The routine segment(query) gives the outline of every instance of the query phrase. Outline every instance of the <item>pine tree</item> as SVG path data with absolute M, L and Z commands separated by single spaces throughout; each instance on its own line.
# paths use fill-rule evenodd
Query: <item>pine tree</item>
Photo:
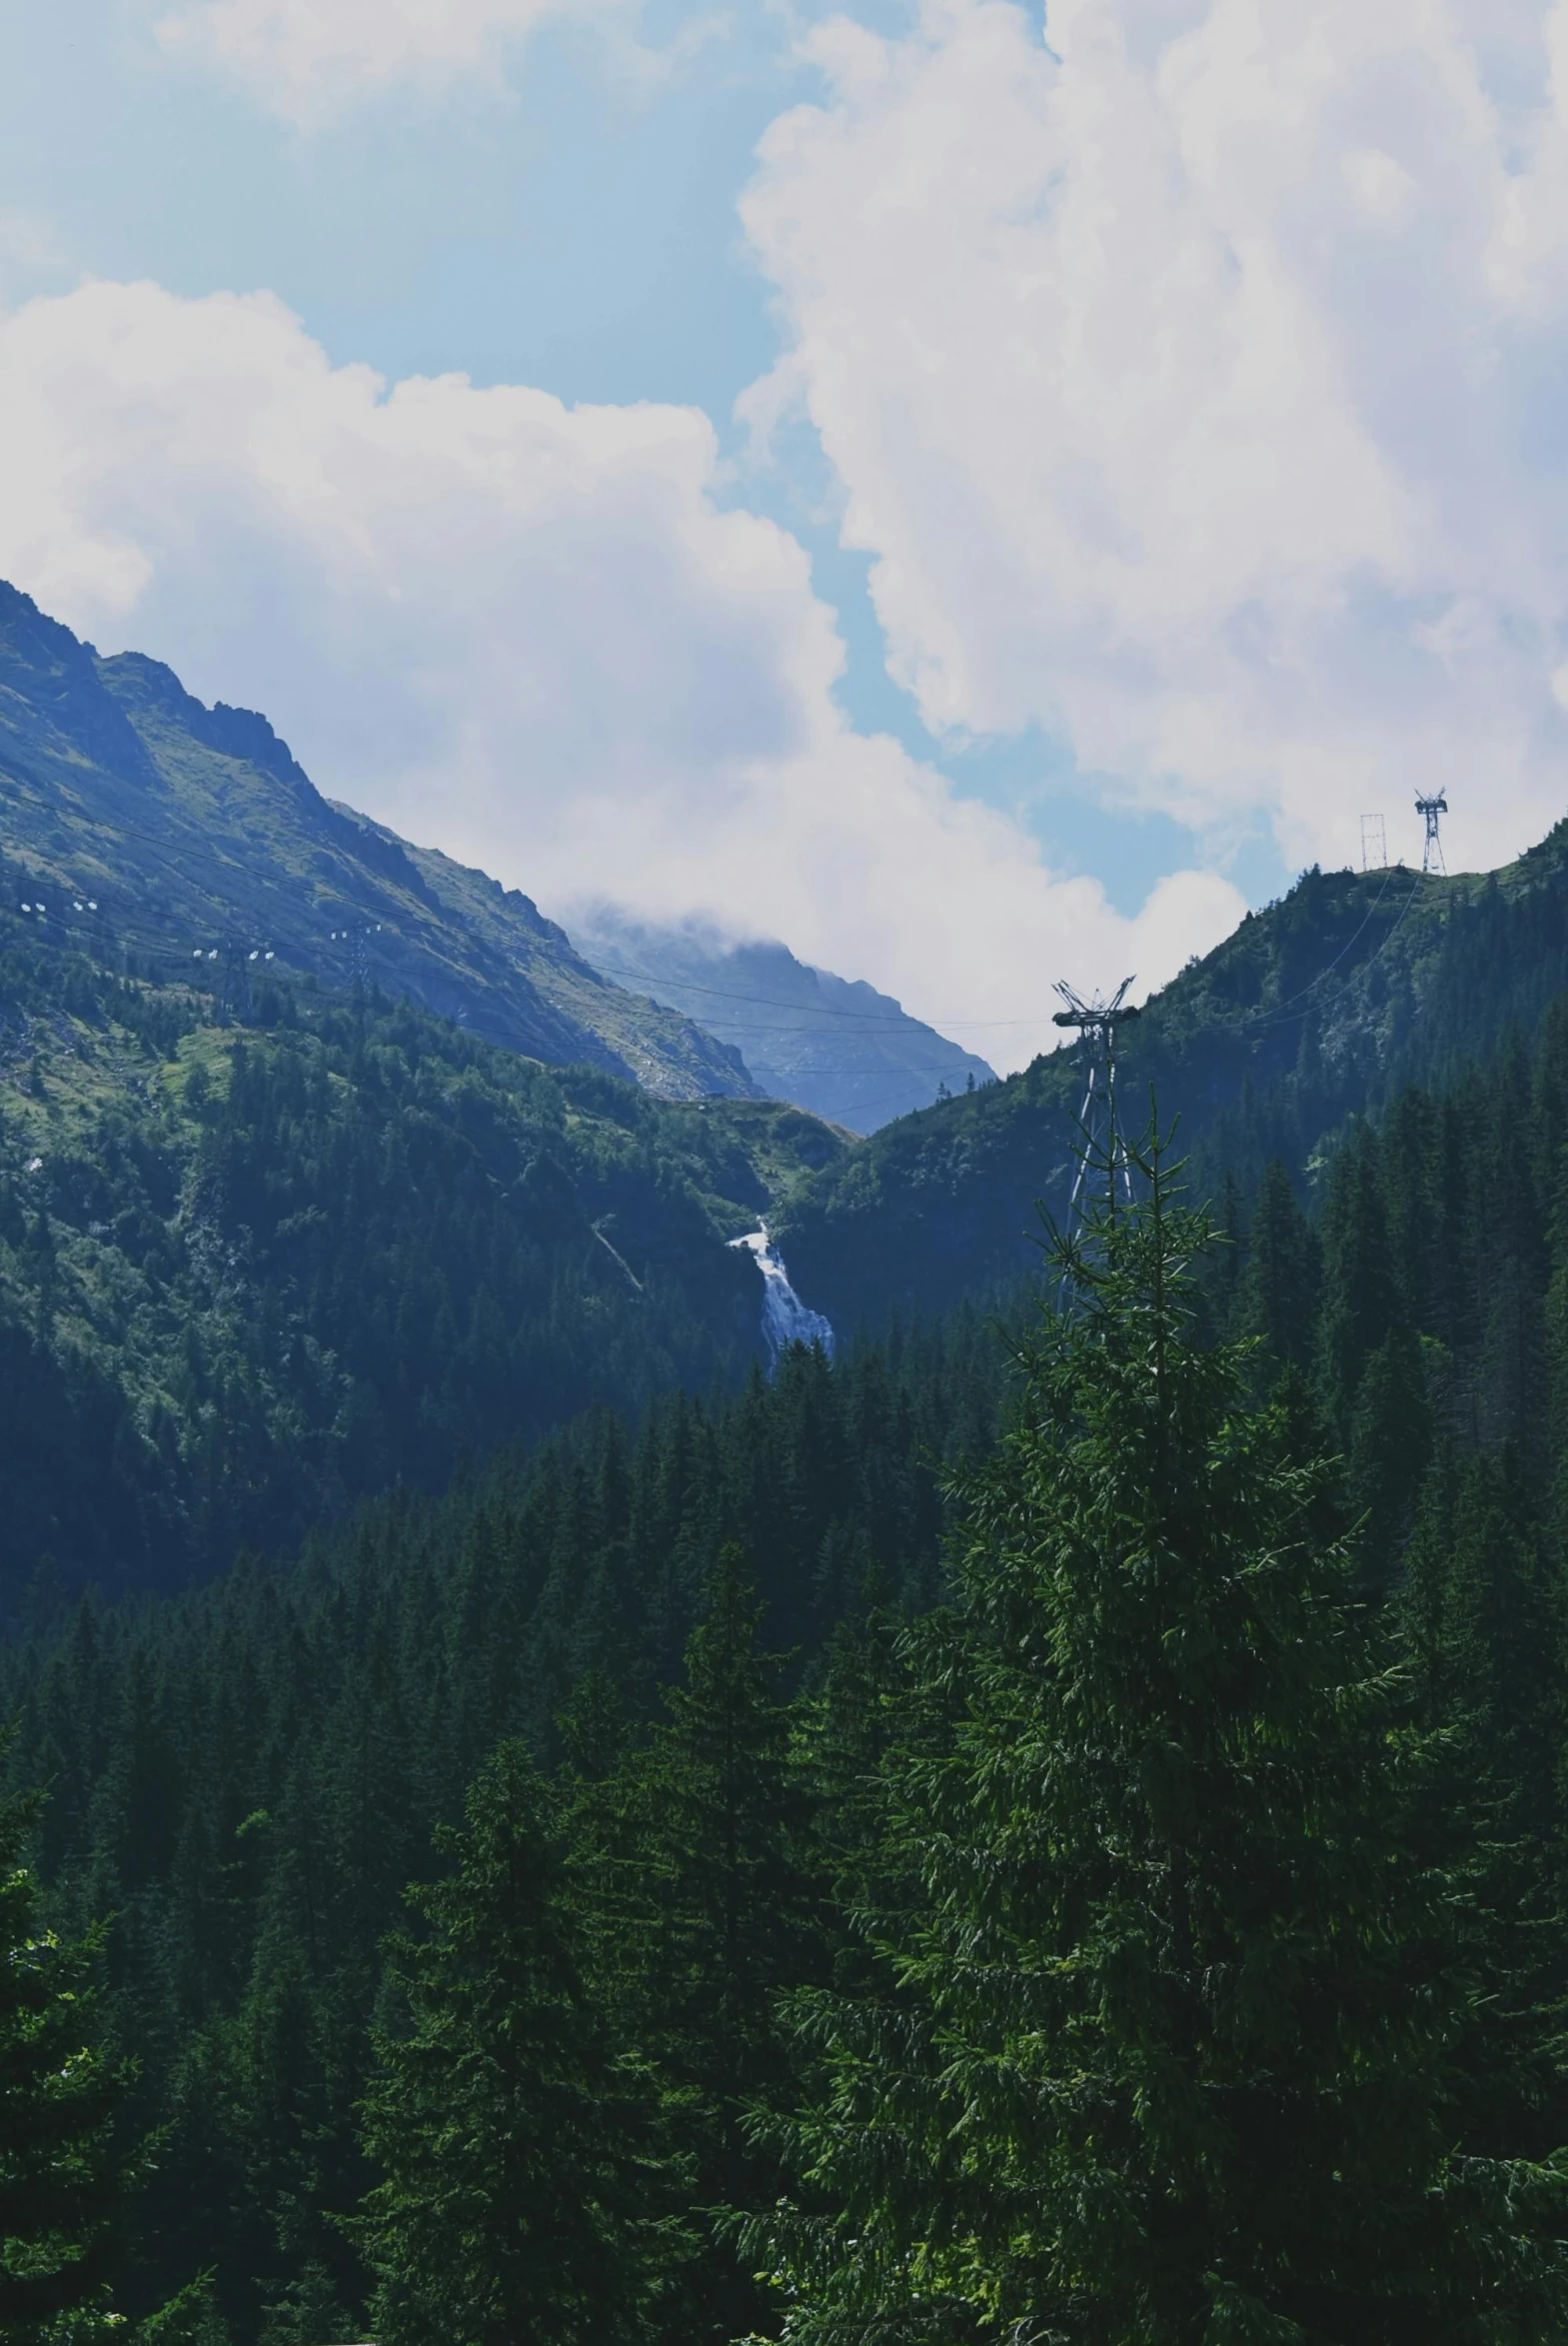
M 408 2032 L 380 2039 L 382 2070 L 366 2099 L 365 2144 L 388 2178 L 369 2194 L 358 2237 L 377 2278 L 374 2333 L 389 2346 L 599 2346 L 643 2337 L 655 2263 L 641 2205 L 650 2195 L 648 2132 L 637 2070 L 619 2059 L 583 1987 L 550 1791 L 518 1744 L 506 1744 L 480 1775 L 469 1797 L 466 1829 L 443 1836 L 455 1868 L 449 1879 L 412 1895 L 429 1935 L 397 1942 L 393 1972 L 408 2006 Z
M 1401 1544 L 1409 1526 L 1415 1498 L 1431 1450 L 1432 1416 L 1421 1343 L 1408 1329 L 1397 1328 L 1370 1354 L 1360 1381 L 1351 1418 L 1347 1481 L 1352 1504 L 1364 1518 L 1361 1539 L 1365 1574 L 1370 1585 L 1385 1590 L 1395 1580 Z
M 1323 1301 L 1319 1332 L 1319 1376 L 1330 1419 L 1345 1439 L 1368 1358 L 1402 1316 L 1380 1179 L 1380 1155 L 1376 1138 L 1366 1126 L 1357 1126 L 1331 1163 L 1323 1215 Z
M 1246 1407 L 1246 1351 L 1194 1343 L 1192 1262 L 1210 1233 L 1171 1196 L 1170 1175 L 1150 1145 L 1147 1202 L 1073 1251 L 1078 1306 L 1032 1345 L 1019 1419 L 993 1466 L 970 1484 L 952 1616 L 931 1633 L 910 1745 L 888 1763 L 890 1896 L 872 1901 L 862 1924 L 879 1953 L 879 1987 L 796 1999 L 797 2043 L 813 2087 L 803 2116 L 760 2125 L 799 2177 L 793 2206 L 748 2229 L 786 2290 L 792 2342 L 1081 2339 L 1088 2346 L 1388 2346 L 1558 2336 L 1568 2318 L 1567 2213 L 1556 2175 L 1510 2155 L 1506 2113 L 1487 2113 L 1501 2139 L 1468 2140 L 1454 2069 L 1474 2026 L 1468 1972 L 1446 1922 L 1457 1891 L 1413 1861 L 1392 1680 L 1354 1587 L 1351 1549 L 1321 1535 L 1323 1470 L 1296 1464 L 1282 1409 Z
M 114 2249 L 123 2184 L 113 2139 L 128 2080 L 98 2042 L 91 1974 L 100 1941 L 95 1935 L 66 1944 L 39 1920 L 36 1884 L 23 1856 L 36 1802 L 14 1797 L 0 1803 L 0 2339 L 17 2346 L 43 2339 L 55 2321 L 89 2308 L 99 2297 Z
M 1286 1166 L 1275 1157 L 1264 1171 L 1248 1229 L 1246 1258 L 1239 1282 L 1236 1310 L 1239 1331 L 1260 1338 L 1274 1362 L 1303 1365 L 1310 1359 L 1318 1305 L 1320 1272 L 1314 1237 L 1296 1198 Z
M 789 1751 L 788 1714 L 773 1692 L 779 1661 L 757 1647 L 760 1604 L 739 1547 L 724 1548 L 711 1578 L 706 1615 L 689 1640 L 684 1681 L 666 1695 L 670 1716 L 648 1747 L 586 1799 L 580 1821 L 585 1871 L 594 1885 L 589 1923 L 598 1951 L 597 1973 L 624 2032 L 648 2052 L 662 2081 L 672 2146 L 685 2164 L 691 2247 L 662 2334 L 684 2346 L 725 2346 L 763 2310 L 750 2274 L 712 2234 L 711 2215 L 777 2185 L 777 2166 L 747 2140 L 749 2107 L 779 2106 L 789 2084 L 789 2062 L 776 2006 L 783 1989 L 822 1973 L 826 1958 L 819 1887 L 812 1874 L 809 1796 Z

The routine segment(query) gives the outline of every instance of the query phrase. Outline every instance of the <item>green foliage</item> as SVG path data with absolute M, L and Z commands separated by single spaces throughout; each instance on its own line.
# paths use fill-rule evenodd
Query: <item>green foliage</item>
M 1481 2127 L 1459 2081 L 1463 2048 L 1486 2020 L 1450 1878 L 1420 1861 L 1398 1683 L 1354 1583 L 1354 1551 L 1317 1532 L 1322 1467 L 1299 1464 L 1280 1408 L 1248 1408 L 1246 1352 L 1195 1343 L 1193 1271 L 1211 1226 L 1181 1206 L 1151 1143 L 1147 1202 L 1065 1253 L 1079 1302 L 1028 1349 L 1024 1405 L 994 1464 L 969 1482 L 951 1613 L 922 1638 L 915 1732 L 883 1762 L 892 1894 L 868 1898 L 861 1920 L 876 1974 L 858 1993 L 800 1993 L 795 2024 L 814 2087 L 800 2115 L 760 2129 L 790 2152 L 799 2178 L 794 2205 L 749 2227 L 782 2281 L 791 2341 L 1090 2338 L 1110 2346 L 1548 2337 L 1568 2321 L 1568 2212 L 1556 2171 L 1525 2156 L 1526 2120 L 1497 2096 Z
M 1265 1169 L 1247 1230 L 1245 1268 L 1239 1286 L 1235 1313 L 1238 1333 L 1257 1336 L 1275 1362 L 1306 1366 L 1320 1293 L 1321 1257 L 1317 1238 L 1296 1199 L 1287 1168 L 1275 1157 Z
M 15 2346 L 64 2335 L 58 2324 L 92 2308 L 114 2252 L 122 2186 L 114 2134 L 127 2080 L 102 2047 L 91 1982 L 95 1938 L 65 1941 L 39 1920 L 37 1886 L 24 1854 L 36 1802 L 13 1798 L 0 1803 L 0 2338 Z
M 924 1603 L 938 1564 L 942 1462 L 987 1447 L 1006 1375 L 1002 1348 L 974 1314 L 847 1352 L 830 1374 L 804 1353 L 711 1408 L 676 1395 L 629 1433 L 599 1413 L 531 1453 L 507 1452 L 438 1501 L 394 1494 L 281 1572 L 244 1558 L 227 1580 L 172 1601 L 110 1607 L 45 1603 L 40 1631 L 0 1653 L 0 1711 L 20 1714 L 11 1763 L 17 1782 L 50 1787 L 37 1824 L 40 1859 L 61 1922 L 110 1911 L 104 1996 L 113 2029 L 141 2058 L 138 2119 L 164 2136 L 141 2196 L 119 2297 L 132 2311 L 162 2303 L 199 2266 L 217 2266 L 219 2306 L 240 2337 L 289 2336 L 316 2300 L 359 2306 L 366 2280 L 342 2228 L 376 2178 L 354 2116 L 372 2070 L 374 2028 L 385 2025 L 380 1940 L 398 1923 L 405 1884 L 430 1872 L 433 1829 L 462 1817 L 466 1788 L 504 1737 L 579 1778 L 573 1862 L 590 1878 L 588 1834 L 618 1819 L 616 1894 L 637 1922 L 583 1916 L 624 2042 L 658 2059 L 675 2142 L 708 2196 L 670 2201 L 689 2238 L 683 2303 L 740 2284 L 688 2208 L 725 2196 L 714 2165 L 737 2140 L 736 2107 L 783 2059 L 767 2000 L 805 1942 L 758 1916 L 801 1867 L 802 1792 L 784 1758 L 786 1694 L 805 1661 L 783 1673 L 740 1633 L 760 1600 L 763 1644 L 817 1650 L 872 1576 L 906 1607 Z M 702 1622 L 729 1542 L 755 1558 L 756 1601 L 731 1581 L 730 1644 Z M 707 2035 L 718 1997 L 739 2030 L 729 2086 Z M 721 1992 L 706 1966 L 737 1916 L 739 1971 Z M 754 1766 L 726 1777 L 714 1744 L 729 1732 Z M 719 1865 L 725 1798 L 736 1801 L 733 1866 Z M 692 1687 L 664 1705 L 694 1635 Z
M 1467 1070 L 1504 1062 L 1508 1036 L 1545 1040 L 1548 1007 L 1568 990 L 1568 823 L 1515 864 L 1491 876 L 1307 871 L 1283 900 L 1245 918 L 1231 936 L 1154 995 L 1118 1042 L 1118 1084 L 1125 1097 L 1145 1097 L 1148 1084 L 1180 1119 L 1199 1193 L 1221 1199 L 1227 1173 L 1248 1199 L 1274 1158 L 1302 1184 L 1330 1158 L 1353 1118 L 1386 1119 L 1407 1087 L 1450 1093 Z M 1073 1180 L 1072 1118 L 1081 1096 L 1081 1061 L 1064 1048 L 1000 1083 L 893 1122 L 793 1195 L 772 1221 L 798 1287 L 840 1327 L 875 1321 L 892 1305 L 933 1309 L 1015 1276 L 1028 1260 L 1037 1198 L 1061 1213 Z
M 665 1697 L 669 1716 L 614 1774 L 582 1790 L 577 1817 L 600 1994 L 624 2031 L 653 2061 L 664 2095 L 670 2141 L 683 2166 L 689 2204 L 706 2211 L 752 2199 L 778 2183 L 777 2171 L 747 2141 L 747 2111 L 780 2104 L 788 2089 L 788 2057 L 776 2010 L 780 1994 L 822 1969 L 825 1923 L 815 1872 L 810 1793 L 790 1761 L 788 1713 L 775 1696 L 780 1662 L 757 1648 L 762 1611 L 738 1546 L 722 1548 L 708 1584 L 704 1614 L 689 1641 L 682 1680 Z M 695 2233 L 678 2274 L 666 2333 L 695 2346 L 723 2346 L 760 2315 L 763 2303 L 745 2271 L 704 2225 Z
M 802 1173 L 820 1127 L 751 1104 L 661 1106 L 599 1072 L 530 1067 L 375 996 L 349 1007 L 281 990 L 253 1030 L 213 1032 L 183 993 L 8 937 L 59 1015 L 0 1131 L 0 1340 L 17 1634 L 0 1651 L 11 1784 L 34 1789 L 38 1910 L 59 1949 L 90 1948 L 110 2063 L 136 2056 L 127 2133 L 157 2138 L 106 2292 L 88 2283 L 59 2336 L 311 2346 L 370 2331 L 481 2339 L 494 2324 L 712 2346 L 758 2326 L 846 2338 L 1264 2339 L 1365 2346 L 1558 2335 L 1557 2155 L 1568 2138 L 1557 2038 L 1568 1992 L 1563 1461 L 1568 1451 L 1568 1018 L 1302 1148 L 1309 1104 L 1367 1100 L 1366 1072 L 1302 1056 L 1290 1098 L 1242 1101 L 1215 1177 L 1224 1245 L 1166 1200 L 1083 1252 L 1084 1308 L 1022 1342 L 1016 1419 L 1004 1407 L 1008 1351 L 975 1308 L 760 1372 L 754 1269 L 719 1240 Z M 302 1551 L 164 1599 L 79 1601 L 70 1582 L 96 1551 L 120 1586 L 311 1519 Z M 1323 885 L 1291 903 L 1267 986 L 1309 980 Z M 932 1231 L 970 1179 L 993 1099 L 977 1093 L 947 1172 L 924 1192 Z M 111 1112 L 102 1081 L 112 1052 L 140 1071 Z M 1497 943 L 1514 908 L 1450 907 Z
M 407 2028 L 379 2037 L 381 2072 L 366 2099 L 366 2143 L 387 2177 L 370 2193 L 359 2229 L 376 2281 L 373 2321 L 386 2346 L 502 2346 L 545 2335 L 568 2346 L 644 2337 L 654 2257 L 645 2239 L 655 2136 L 647 2081 L 636 2064 L 617 2059 L 585 1992 L 553 1798 L 520 1746 L 505 1744 L 481 1772 L 468 1798 L 466 1831 L 443 1838 L 454 1865 L 449 1878 L 414 1896 L 429 1935 L 395 1944 L 392 1983 L 407 2001 Z
M 839 1141 L 800 1112 L 761 1101 L 657 1102 L 602 1071 L 542 1067 L 375 993 L 353 1005 L 288 994 L 271 1028 L 220 1032 L 188 988 L 110 979 L 83 957 L 4 949 L 20 920 L 0 912 L 0 1017 L 25 1021 L 49 1041 L 44 1102 L 0 1086 L 0 1415 L 7 1425 L 8 1504 L 0 1524 L 0 1617 L 16 1618 L 38 1558 L 48 1552 L 73 1583 L 167 1587 L 227 1565 L 238 1546 L 277 1547 L 398 1478 L 432 1489 L 507 1438 L 532 1439 L 595 1403 L 635 1412 L 661 1391 L 736 1383 L 760 1353 L 760 1286 L 753 1263 L 724 1244 Z

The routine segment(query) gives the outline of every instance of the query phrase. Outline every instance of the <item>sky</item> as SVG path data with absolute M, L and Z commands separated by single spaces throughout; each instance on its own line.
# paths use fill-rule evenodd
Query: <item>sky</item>
M 0 0 L 0 572 L 105 651 L 134 647 L 168 661 L 195 693 L 265 710 L 323 789 L 526 890 L 558 918 L 597 898 L 659 920 L 699 914 L 880 987 L 1005 1070 L 1050 1041 L 1051 983 L 1157 985 L 1311 865 L 1359 862 L 1363 814 L 1383 813 L 1392 855 L 1420 856 L 1417 791 L 1447 791 L 1449 865 L 1488 868 L 1523 851 L 1563 813 L 1568 745 L 1568 0 Z

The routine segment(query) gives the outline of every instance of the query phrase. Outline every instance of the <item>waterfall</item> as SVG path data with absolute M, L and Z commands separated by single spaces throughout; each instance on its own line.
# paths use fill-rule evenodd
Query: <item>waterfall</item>
M 783 1261 L 764 1223 L 758 1230 L 730 1241 L 731 1245 L 751 1252 L 764 1278 L 763 1331 L 770 1347 L 772 1367 L 776 1367 L 784 1349 L 788 1343 L 818 1344 L 830 1359 L 834 1348 L 834 1336 L 830 1321 L 804 1304 L 791 1286 Z

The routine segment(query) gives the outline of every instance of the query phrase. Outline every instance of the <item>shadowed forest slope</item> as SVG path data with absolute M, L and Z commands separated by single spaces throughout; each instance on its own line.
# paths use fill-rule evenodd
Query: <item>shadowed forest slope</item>
M 1213 1186 L 1224 1168 L 1247 1196 L 1273 1156 L 1307 1181 L 1351 1116 L 1379 1113 L 1405 1083 L 1438 1084 L 1499 1048 L 1511 1031 L 1530 1041 L 1549 1002 L 1568 985 L 1568 823 L 1516 864 L 1490 876 L 1426 877 L 1399 867 L 1364 874 L 1314 872 L 1158 993 L 1121 1033 L 1118 1055 L 1123 1114 L 1133 1126 L 1145 1120 L 1150 1085 L 1163 1118 L 1177 1117 L 1201 1186 Z M 1083 1085 L 1076 1053 L 1063 1049 L 1008 1080 L 897 1121 L 830 1168 L 792 1199 L 777 1230 L 798 1289 L 840 1326 L 875 1322 L 892 1307 L 938 1309 L 958 1295 L 1017 1272 L 1032 1259 L 1037 1200 L 1060 1212 L 1071 1183 L 1074 1120 Z

